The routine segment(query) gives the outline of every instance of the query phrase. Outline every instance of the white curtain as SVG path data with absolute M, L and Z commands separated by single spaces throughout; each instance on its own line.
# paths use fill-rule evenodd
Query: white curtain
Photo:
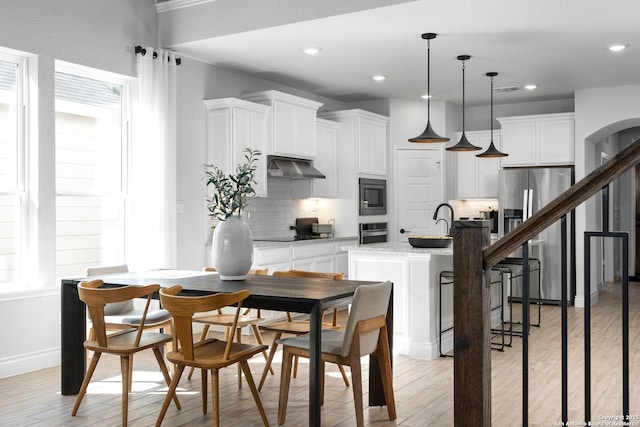
M 127 234 L 126 260 L 132 270 L 142 270 L 160 268 L 177 268 L 176 185 L 176 61 L 173 53 L 146 47 L 146 55 L 137 54 L 137 79 L 132 85 L 132 106 L 131 139 L 129 154 L 129 183 L 130 219 Z

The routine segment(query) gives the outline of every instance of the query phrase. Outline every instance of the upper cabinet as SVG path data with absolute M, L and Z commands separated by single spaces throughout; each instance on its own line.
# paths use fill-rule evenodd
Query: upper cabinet
M 337 191 L 338 183 L 336 155 L 337 157 L 338 131 L 340 124 L 333 121 L 321 119 L 317 119 L 316 141 L 317 149 L 317 155 L 314 161 L 314 166 L 327 177 L 324 179 L 311 179 L 312 197 L 323 197 L 332 198 L 337 197 Z
M 386 176 L 387 130 L 388 117 L 358 109 L 333 112 L 325 112 L 321 113 L 322 118 L 335 120 L 341 123 L 340 138 L 340 147 L 344 144 L 355 148 L 357 173 L 363 175 Z
M 483 152 L 489 147 L 491 140 L 491 131 L 473 131 L 471 132 L 465 132 L 468 140 L 471 144 L 482 147 L 482 151 L 459 152 L 455 154 L 456 164 L 456 198 L 466 199 L 467 198 L 498 198 L 498 177 L 500 166 L 500 158 L 479 158 L 475 155 Z M 494 130 L 493 135 L 494 146 L 501 151 L 501 140 L 499 131 Z M 460 138 L 462 133 L 459 132 L 454 135 L 457 142 Z
M 266 154 L 310 159 L 314 159 L 317 155 L 316 142 L 316 117 L 318 108 L 323 104 L 303 98 L 273 90 L 249 93 L 242 96 L 245 100 L 267 105 L 271 107 L 269 115 L 269 129 L 270 137 Z
M 246 163 L 244 150 L 248 147 L 259 150 L 263 153 L 258 159 L 255 179 L 257 183 L 254 188 L 258 197 L 267 197 L 267 167 L 266 160 L 268 136 L 268 115 L 270 110 L 268 106 L 233 98 L 205 100 L 207 110 L 207 162 L 215 164 L 227 173 L 234 171 L 237 164 Z
M 313 162 L 314 167 L 325 175 L 326 179 L 300 179 L 292 180 L 292 196 L 295 198 L 307 198 L 311 197 L 320 198 L 335 198 L 338 194 L 338 185 L 337 152 L 339 123 L 333 121 L 317 118 L 316 137 L 317 154 Z
M 502 150 L 510 155 L 502 159 L 501 166 L 532 166 L 555 165 L 567 165 L 574 164 L 574 113 L 560 113 L 552 114 L 506 117 L 497 119 L 501 125 Z

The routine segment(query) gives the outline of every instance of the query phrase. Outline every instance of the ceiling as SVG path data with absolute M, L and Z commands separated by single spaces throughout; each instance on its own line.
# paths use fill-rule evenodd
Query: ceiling
M 292 87 L 344 102 L 355 102 L 384 98 L 417 99 L 427 91 L 427 43 L 421 37 L 421 33 L 432 32 L 439 34 L 431 43 L 431 92 L 433 101 L 448 101 L 459 105 L 462 100 L 462 67 L 456 56 L 463 54 L 471 55 L 465 70 L 466 105 L 487 105 L 490 94 L 489 78 L 484 73 L 494 71 L 500 73 L 495 79 L 495 88 L 515 86 L 519 90 L 494 93 L 494 103 L 501 104 L 573 98 L 578 89 L 635 84 L 640 84 L 640 31 L 638 27 L 640 0 L 503 0 L 486 1 L 468 0 L 350 0 L 348 8 L 343 0 L 281 0 L 277 1 L 237 0 L 194 1 L 170 0 L 162 3 L 187 7 L 159 10 L 159 25 L 163 47 L 169 48 L 194 59 L 247 73 Z M 627 44 L 628 48 L 621 52 L 611 52 L 606 48 L 613 43 Z M 322 48 L 316 56 L 305 55 L 301 50 L 310 46 Z M 370 78 L 377 73 L 388 76 L 386 80 L 377 83 Z M 539 87 L 531 92 L 522 88 L 527 83 L 535 83 Z

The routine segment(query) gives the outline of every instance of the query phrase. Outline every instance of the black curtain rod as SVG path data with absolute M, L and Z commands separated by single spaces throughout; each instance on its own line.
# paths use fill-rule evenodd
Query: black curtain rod
M 135 53 L 138 54 L 146 55 L 146 49 L 141 47 L 142 46 L 136 46 L 135 49 Z M 181 63 L 181 58 L 175 58 L 176 64 L 176 65 L 180 65 Z M 153 52 L 153 58 L 156 59 L 157 57 L 157 52 Z

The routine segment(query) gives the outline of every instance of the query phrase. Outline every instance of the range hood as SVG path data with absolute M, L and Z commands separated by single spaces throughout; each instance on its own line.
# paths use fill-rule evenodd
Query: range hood
M 276 177 L 296 179 L 311 179 L 309 178 L 323 179 L 327 177 L 312 166 L 312 160 L 276 156 L 268 156 L 268 176 L 272 177 Z

